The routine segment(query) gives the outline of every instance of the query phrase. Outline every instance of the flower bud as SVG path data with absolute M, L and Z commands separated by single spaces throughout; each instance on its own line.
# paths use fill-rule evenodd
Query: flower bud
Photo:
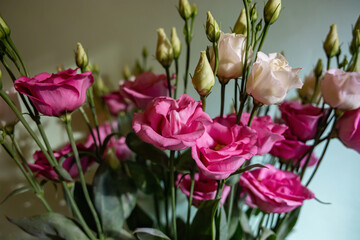
M 173 54 L 173 50 L 172 46 L 165 33 L 163 28 L 159 28 L 157 31 L 158 35 L 157 47 L 156 52 L 156 58 L 163 67 L 166 68 L 170 66 L 172 62 L 174 57 Z
M 0 39 L 10 35 L 10 29 L 2 17 L 0 15 Z
M 216 21 L 212 15 L 211 14 L 209 10 L 207 13 L 206 30 L 206 34 L 209 41 L 213 43 L 218 41 L 218 40 L 220 37 L 220 29 Z
M 360 14 L 359 16 L 353 30 L 353 34 L 355 34 L 356 30 L 360 30 Z
M 207 57 L 205 51 L 201 51 L 200 54 L 200 58 L 195 70 L 194 75 L 192 79 L 192 82 L 194 87 L 200 96 L 207 96 L 210 92 L 210 91 L 214 84 L 215 83 L 214 76 L 213 72 Z
M 260 32 L 262 28 L 262 20 L 260 20 L 258 24 L 256 26 L 256 32 Z
M 194 2 L 191 6 L 192 8 L 192 17 L 194 17 L 198 15 L 198 11 L 197 6 Z
M 125 80 L 128 80 L 131 76 L 131 72 L 130 68 L 126 63 L 123 67 L 122 75 Z
M 178 10 L 181 17 L 185 20 L 190 18 L 193 13 L 193 10 L 191 6 L 188 1 L 189 0 L 179 0 L 179 6 Z
M 309 74 L 311 75 L 306 76 L 305 79 L 304 83 L 301 89 L 298 89 L 298 93 L 303 102 L 308 103 L 310 103 L 312 99 L 313 101 L 314 102 L 318 102 L 321 96 L 321 94 L 320 87 L 316 87 L 316 84 L 319 84 L 320 78 L 317 82 L 317 78 L 315 76 L 315 71 L 317 70 L 314 70 L 314 71 Z M 313 92 L 316 91 L 315 93 Z
M 323 47 L 326 54 L 328 58 L 334 57 L 339 51 L 340 47 L 338 35 L 337 30 L 337 26 L 336 24 L 332 24 L 330 27 L 330 30 L 323 44 Z
M 264 8 L 264 19 L 265 23 L 269 24 L 273 24 L 278 18 L 281 10 L 281 0 L 268 0 Z
M 142 51 L 142 55 L 144 59 L 145 57 L 145 60 L 148 56 L 148 51 L 146 47 L 144 47 Z
M 258 18 L 258 13 L 256 9 L 256 2 L 255 4 L 250 6 L 250 18 L 252 22 L 256 22 Z
M 315 76 L 318 78 L 322 75 L 323 66 L 322 61 L 323 60 L 319 59 L 315 68 L 314 71 Z
M 175 59 L 179 58 L 181 51 L 181 43 L 180 39 L 179 39 L 177 34 L 176 29 L 175 27 L 172 28 L 171 37 L 171 42 L 173 49 L 174 57 Z
M 82 45 L 78 41 L 77 46 L 77 48 L 75 52 L 75 58 L 76 64 L 79 68 L 84 69 L 85 69 L 88 64 L 88 58 L 86 53 Z
M 233 33 L 238 34 L 242 34 L 246 36 L 247 36 L 247 22 L 245 9 L 242 9 L 240 14 L 233 28 Z

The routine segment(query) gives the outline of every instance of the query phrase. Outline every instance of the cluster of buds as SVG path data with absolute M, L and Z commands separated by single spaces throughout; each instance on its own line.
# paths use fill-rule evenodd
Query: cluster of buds
M 190 18 L 194 18 L 197 14 L 197 8 L 195 4 L 191 5 L 190 4 L 188 1 L 189 0 L 179 0 L 179 5 L 178 10 L 180 15 L 184 20 L 188 20 Z
M 163 28 L 159 28 L 157 31 L 158 35 L 158 38 L 156 52 L 156 58 L 161 65 L 165 68 L 169 68 L 171 64 L 174 59 L 178 59 L 180 55 L 182 46 L 181 47 L 181 42 L 177 34 L 176 29 L 177 28 L 173 27 L 171 33 L 171 43 L 170 41 L 167 37 L 165 32 Z

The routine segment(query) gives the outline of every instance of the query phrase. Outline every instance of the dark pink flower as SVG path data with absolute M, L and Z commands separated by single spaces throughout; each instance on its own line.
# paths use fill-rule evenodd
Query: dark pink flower
M 121 94 L 135 104 L 136 107 L 140 109 L 145 109 L 148 103 L 157 97 L 162 96 L 168 96 L 168 91 L 167 78 L 165 74 L 157 74 L 150 72 L 144 72 L 136 77 L 135 81 L 126 81 L 120 86 L 120 90 Z
M 353 149 L 359 153 L 360 153 L 360 108 L 357 109 L 349 111 L 346 111 L 341 117 L 338 121 L 336 126 L 337 134 L 338 132 L 338 137 L 344 145 L 348 147 Z
M 130 109 L 130 108 L 129 104 L 125 101 L 124 97 L 121 95 L 119 91 L 114 91 L 109 94 L 102 96 L 110 112 L 113 116 L 117 116 L 119 112 L 126 111 Z
M 232 173 L 239 169 L 245 160 L 249 159 L 257 153 L 256 140 L 256 132 L 249 127 L 237 125 L 236 124 L 230 127 L 223 125 L 218 122 L 214 122 L 214 123 L 206 125 L 206 131 L 203 136 L 196 141 L 196 145 L 192 146 L 192 156 L 196 163 L 200 172 L 210 179 L 225 179 Z
M 35 173 L 36 173 L 36 177 L 44 177 L 50 180 L 58 181 L 59 177 L 49 163 L 42 151 L 36 151 L 33 155 L 35 162 L 29 164 L 30 169 Z M 73 178 L 77 177 L 79 173 L 74 156 L 72 154 L 72 149 L 70 144 L 68 144 L 58 151 L 54 151 L 54 155 L 57 161 L 61 161 L 61 158 L 65 156 L 65 160 L 63 161 L 62 166 L 69 174 Z M 87 168 L 95 162 L 94 158 L 88 155 L 82 155 L 80 152 L 80 160 L 83 172 L 86 172 Z M 91 152 L 94 150 L 81 144 L 77 144 L 78 151 L 85 152 Z M 70 156 L 66 156 L 68 153 Z
M 87 89 L 91 86 L 94 81 L 94 79 L 90 71 L 78 75 L 76 70 L 69 69 L 55 74 L 41 73 L 32 78 L 29 78 L 24 76 L 17 79 L 14 85 L 17 91 L 28 96 L 32 101 L 38 111 L 43 114 L 49 116 L 60 116 L 68 112 L 68 113 L 73 111 L 79 107 L 85 102 Z
M 316 133 L 318 124 L 320 120 L 324 115 L 324 113 L 321 108 L 315 107 L 310 104 L 303 105 L 298 101 L 286 101 L 280 105 L 279 108 L 282 114 L 282 118 L 286 123 L 290 129 L 293 135 L 297 137 L 301 140 L 309 140 L 314 138 Z
M 265 213 L 283 213 L 288 212 L 302 205 L 304 200 L 316 198 L 315 196 L 309 189 L 302 185 L 299 176 L 291 172 L 280 170 L 269 164 L 265 168 L 261 168 L 245 172 L 240 176 L 240 184 L 242 187 L 242 195 L 247 193 L 246 203 L 251 207 L 257 207 Z
M 193 194 L 192 205 L 199 207 L 202 202 L 205 201 L 215 199 L 216 194 L 217 190 L 217 184 L 218 184 L 216 180 L 210 179 L 200 173 L 196 173 L 194 176 L 195 183 L 194 184 L 194 189 Z M 190 175 L 185 175 L 187 176 L 183 177 L 179 185 L 180 190 L 189 198 L 191 185 L 191 179 Z M 230 186 L 225 185 L 222 192 L 221 197 L 221 201 L 223 205 L 230 191 Z M 183 175 L 179 174 L 177 180 L 178 183 Z
M 133 128 L 136 134 L 144 141 L 152 144 L 161 149 L 178 150 L 182 150 L 189 146 L 193 145 L 205 132 L 204 122 L 212 122 L 211 118 L 203 111 L 201 102 L 196 101 L 186 94 L 182 94 L 178 101 L 168 97 L 159 97 L 150 102 L 144 113 L 135 113 L 133 120 Z

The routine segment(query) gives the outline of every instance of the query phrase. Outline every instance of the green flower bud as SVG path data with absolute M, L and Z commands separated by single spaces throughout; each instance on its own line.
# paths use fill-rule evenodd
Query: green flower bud
M 240 14 L 233 28 L 233 30 L 232 32 L 236 34 L 242 34 L 246 36 L 247 36 L 247 24 L 246 13 L 245 9 L 242 9 Z
M 207 13 L 206 30 L 206 34 L 209 41 L 215 43 L 213 42 L 217 42 L 220 37 L 220 29 L 216 21 L 212 15 L 211 14 L 209 10 Z
M 258 24 L 256 26 L 256 32 L 260 32 L 262 28 L 262 20 L 260 20 Z
M 330 30 L 323 44 L 323 48 L 328 58 L 330 58 L 336 56 L 340 49 L 339 39 L 338 36 L 337 30 L 337 26 L 336 24 L 332 24 L 330 27 Z
M 3 18 L 0 15 L 0 39 L 6 37 L 4 36 L 9 36 L 11 31 L 10 30 L 10 29 Z
M 181 17 L 185 20 L 190 18 L 193 13 L 193 10 L 191 6 L 188 1 L 189 0 L 179 0 L 179 6 L 178 10 Z
M 256 9 L 256 2 L 255 4 L 250 6 L 250 18 L 252 22 L 256 22 L 258 18 L 258 13 Z
M 124 79 L 124 80 L 128 80 L 131 76 L 131 72 L 130 68 L 126 63 L 123 67 L 122 75 Z
M 171 42 L 173 49 L 174 57 L 175 59 L 179 58 L 181 51 L 181 43 L 180 39 L 179 39 L 177 34 L 176 29 L 175 27 L 172 28 L 171 37 Z
M 281 0 L 268 0 L 264 8 L 264 19 L 265 23 L 269 24 L 273 24 L 278 18 L 281 10 Z
M 353 31 L 353 34 L 355 34 L 356 30 L 360 30 L 360 14 L 359 16 L 356 23 L 355 24 Z
M 88 64 L 88 58 L 86 53 L 82 45 L 78 41 L 77 46 L 77 48 L 75 52 L 75 58 L 76 64 L 79 68 L 84 69 L 85 69 Z
M 200 54 L 200 58 L 195 70 L 192 80 L 193 85 L 196 90 L 200 96 L 207 96 L 210 92 L 215 82 L 215 80 L 213 72 L 207 57 L 205 51 L 201 51 Z
M 165 33 L 163 28 L 159 28 L 157 31 L 158 35 L 157 47 L 156 52 L 156 58 L 163 67 L 166 68 L 170 66 L 172 62 L 174 57 L 172 45 L 171 44 Z
M 198 11 L 197 7 L 195 3 L 194 3 L 191 5 L 192 9 L 192 17 L 194 17 L 198 15 Z
M 322 61 L 320 58 L 317 63 L 315 68 L 314 69 L 314 73 L 316 77 L 317 78 L 318 78 L 322 75 L 323 67 Z

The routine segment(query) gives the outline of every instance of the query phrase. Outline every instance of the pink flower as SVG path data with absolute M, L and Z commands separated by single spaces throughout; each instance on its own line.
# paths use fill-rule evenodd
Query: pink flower
M 125 100 L 123 96 L 121 95 L 119 91 L 114 91 L 109 94 L 102 96 L 110 112 L 113 116 L 117 116 L 119 112 L 129 110 L 130 106 L 129 105 Z
M 352 110 L 360 107 L 360 73 L 352 72 L 345 72 L 339 69 L 331 69 L 326 71 L 323 79 L 321 82 L 321 91 L 325 102 L 331 106 L 331 107 L 336 108 L 343 110 Z
M 353 149 L 359 153 L 360 153 L 360 108 L 350 111 L 346 111 L 343 115 L 338 121 L 336 126 L 337 134 L 338 132 L 338 137 L 344 145 L 348 147 Z
M 28 96 L 32 101 L 38 111 L 43 114 L 49 116 L 60 116 L 66 113 L 72 112 L 83 104 L 86 98 L 86 91 L 91 86 L 94 81 L 94 79 L 90 71 L 80 74 L 76 74 L 76 70 L 69 69 L 55 74 L 41 73 L 32 78 L 25 77 L 25 76 L 18 78 L 15 82 L 15 89 L 19 92 Z
M 36 151 L 33 155 L 35 162 L 29 164 L 30 169 L 35 173 L 36 173 L 36 177 L 44 177 L 50 180 L 57 181 L 60 179 L 46 158 L 42 151 Z M 69 143 L 67 145 L 58 151 L 54 151 L 54 155 L 57 161 L 61 161 L 61 158 L 65 156 L 65 160 L 63 161 L 62 166 L 69 174 L 73 178 L 77 177 L 79 173 L 75 160 L 73 155 L 66 157 L 66 155 L 72 153 L 72 149 Z M 87 168 L 95 162 L 93 157 L 86 155 L 82 156 L 80 155 L 80 160 L 83 172 L 86 172 Z M 86 147 L 81 144 L 77 144 L 78 151 L 86 151 L 91 152 L 93 149 Z
M 286 101 L 279 106 L 282 115 L 282 118 L 286 123 L 290 129 L 293 135 L 297 137 L 301 140 L 309 140 L 314 138 L 316 134 L 318 124 L 320 120 L 324 115 L 324 112 L 322 112 L 321 108 L 315 107 L 310 104 L 303 105 L 298 101 Z
M 261 168 L 245 172 L 240 176 L 240 184 L 242 187 L 242 194 L 247 194 L 246 203 L 253 208 L 257 207 L 262 211 L 266 213 L 283 213 L 288 212 L 302 205 L 304 200 L 316 198 L 315 196 L 311 191 L 301 184 L 300 178 L 294 173 L 277 169 L 268 163 L 267 168 Z
M 217 190 L 217 181 L 206 177 L 200 173 L 201 174 L 197 173 L 194 176 L 195 183 L 194 184 L 194 189 L 193 194 L 192 205 L 199 207 L 202 202 L 205 201 L 215 199 L 216 194 Z M 180 190 L 189 198 L 190 192 L 191 183 L 191 179 L 190 175 L 185 175 L 187 176 L 183 177 L 179 185 Z M 223 205 L 230 191 L 230 186 L 225 185 L 222 192 L 221 197 L 221 201 Z M 183 175 L 179 174 L 177 180 L 178 183 Z
M 132 153 L 130 149 L 128 147 L 125 141 L 126 141 L 126 137 L 122 136 L 123 137 L 116 138 L 116 136 L 112 136 L 107 144 L 106 148 L 107 150 L 111 148 L 115 149 L 115 154 L 120 161 L 124 161 L 129 159 L 130 158 Z M 100 138 L 101 144 L 104 144 L 106 137 L 113 133 L 110 125 L 111 124 L 108 123 L 101 125 L 99 127 Z M 89 147 L 93 147 L 94 145 L 94 140 L 91 134 L 89 134 L 86 141 L 85 146 Z M 96 129 L 93 129 L 93 133 L 95 137 L 96 141 L 96 142 L 99 146 L 99 142 L 97 133 Z M 112 124 L 114 130 L 116 131 L 118 130 L 117 126 L 117 122 L 114 121 Z M 105 155 L 106 153 L 108 151 L 105 151 Z
M 215 122 L 206 126 L 206 131 L 204 135 L 196 141 L 196 145 L 192 146 L 192 156 L 196 163 L 200 172 L 210 179 L 225 179 L 232 173 L 239 169 L 245 160 L 249 159 L 257 153 L 256 140 L 256 132 L 246 126 L 234 125 L 230 127 L 221 124 L 217 122 Z
M 204 123 L 211 122 L 211 118 L 203 111 L 201 102 L 196 101 L 186 94 L 182 94 L 178 101 L 168 97 L 159 97 L 150 102 L 144 113 L 135 113 L 133 120 L 133 128 L 136 134 L 144 141 L 152 144 L 161 149 L 178 150 L 182 150 L 189 146 L 193 145 L 197 139 L 203 135 L 205 131 Z
M 135 104 L 136 107 L 140 109 L 145 109 L 148 103 L 152 101 L 155 98 L 161 96 L 168 96 L 168 91 L 167 78 L 165 74 L 157 74 L 150 72 L 144 72 L 136 77 L 135 81 L 126 81 L 120 86 L 120 90 L 121 94 Z
M 274 156 L 279 157 L 285 159 L 290 159 L 297 160 L 303 156 L 303 155 L 312 147 L 307 145 L 303 142 L 298 140 L 297 137 L 293 136 L 289 130 L 286 130 L 286 131 L 284 135 L 285 139 L 277 142 L 274 145 L 270 153 Z

